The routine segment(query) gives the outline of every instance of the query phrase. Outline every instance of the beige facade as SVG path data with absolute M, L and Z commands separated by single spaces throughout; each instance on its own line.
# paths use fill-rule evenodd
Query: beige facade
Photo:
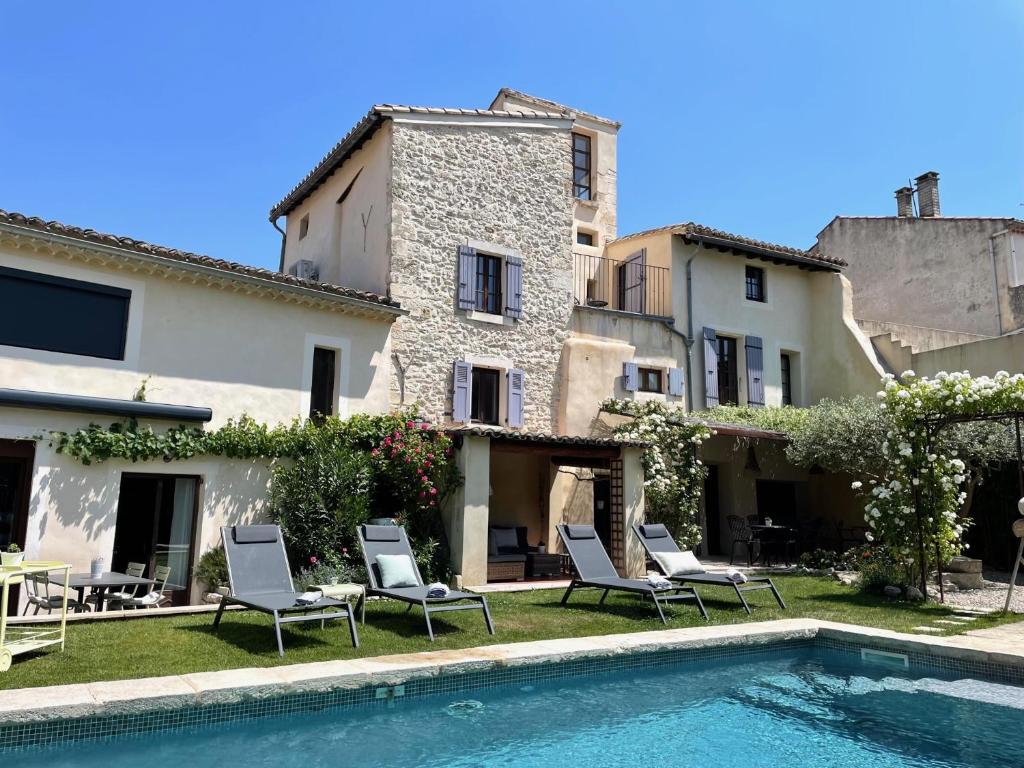
M 336 351 L 333 409 L 338 414 L 387 411 L 391 323 L 401 313 L 396 307 L 310 283 L 281 280 L 254 270 L 130 241 L 6 215 L 0 221 L 0 268 L 44 280 L 60 279 L 129 292 L 123 354 L 112 359 L 20 346 L 0 346 L 0 377 L 5 391 L 103 399 L 96 410 L 73 411 L 0 406 L 0 446 L 29 452 L 30 492 L 23 535 L 15 531 L 29 557 L 68 561 L 75 571 L 87 570 L 93 557 L 102 557 L 109 568 L 114 561 L 119 509 L 125 478 L 194 479 L 194 523 L 188 536 L 179 533 L 189 550 L 177 563 L 191 562 L 219 541 L 219 526 L 261 519 L 272 467 L 265 462 L 205 457 L 173 462 L 111 460 L 88 465 L 56 452 L 50 433 L 126 421 L 104 407 L 131 403 L 143 386 L 147 403 L 211 409 L 210 428 L 247 414 L 266 424 L 286 423 L 309 416 L 313 350 L 320 346 Z M 140 420 L 159 432 L 182 422 L 171 417 Z M 191 586 L 191 571 L 182 566 L 171 580 L 182 586 Z M 37 307 L 51 320 L 63 311 L 56 303 Z M 138 515 L 154 514 L 140 507 Z

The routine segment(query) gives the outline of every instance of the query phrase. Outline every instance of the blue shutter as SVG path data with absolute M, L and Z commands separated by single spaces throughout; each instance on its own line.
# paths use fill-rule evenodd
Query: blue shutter
M 681 396 L 684 394 L 683 383 L 684 382 L 682 369 L 678 368 L 670 368 L 668 371 L 668 394 L 671 396 Z
M 747 393 L 748 406 L 765 406 L 763 374 L 763 345 L 761 337 L 746 336 Z
M 518 428 L 524 426 L 524 399 L 525 373 L 523 369 L 513 368 L 507 373 L 507 422 L 509 427 Z
M 639 382 L 638 365 L 634 362 L 623 362 L 623 386 L 626 391 L 634 392 L 638 390 L 639 386 Z
M 717 339 L 715 330 L 706 326 L 703 330 L 704 342 L 705 386 L 705 402 L 707 409 L 719 405 L 718 378 L 718 362 Z
M 472 382 L 472 364 L 462 361 L 455 361 L 453 369 L 453 381 L 452 416 L 454 422 L 465 423 L 470 421 Z
M 506 298 L 505 315 L 511 318 L 519 319 L 522 314 L 522 282 L 523 260 L 518 256 L 507 256 L 506 261 L 506 279 L 505 292 Z
M 458 308 L 470 310 L 475 307 L 476 254 L 475 249 L 461 244 L 458 248 L 458 285 L 457 302 Z

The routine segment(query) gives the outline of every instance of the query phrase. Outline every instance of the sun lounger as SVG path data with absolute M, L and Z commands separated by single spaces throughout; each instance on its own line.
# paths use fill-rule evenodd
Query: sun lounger
M 672 576 L 665 574 L 671 580 L 680 584 L 694 584 L 708 586 L 728 587 L 733 589 L 747 613 L 751 614 L 751 609 L 743 593 L 766 589 L 770 590 L 781 608 L 786 609 L 784 601 L 771 579 L 767 577 L 745 577 L 745 581 L 735 581 L 725 574 L 716 574 L 703 572 Z M 663 573 L 664 569 L 657 562 L 654 553 L 669 553 L 681 551 L 665 526 L 661 524 L 634 524 L 633 529 L 649 556 Z
M 573 579 L 562 599 L 561 604 L 565 606 L 574 590 L 584 587 L 602 589 L 603 594 L 598 604 L 603 604 L 610 591 L 629 592 L 652 598 L 663 622 L 667 622 L 661 605 L 681 601 L 694 601 L 705 621 L 708 617 L 697 591 L 690 587 L 679 586 L 669 589 L 657 589 L 646 580 L 624 578 L 619 576 L 593 527 L 588 525 L 568 525 L 562 524 L 555 527 L 574 565 L 579 577 Z
M 273 615 L 279 656 L 284 656 L 281 627 L 285 623 L 347 619 L 353 646 L 358 647 L 359 643 L 353 614 L 347 603 L 324 597 L 310 604 L 299 603 L 304 593 L 295 591 L 280 528 L 275 525 L 222 526 L 221 532 L 227 562 L 231 594 L 222 598 L 213 626 L 217 631 L 226 606 L 234 604 Z M 338 609 L 331 611 L 322 610 L 329 608 Z
M 423 583 L 404 528 L 392 525 L 359 525 L 357 532 L 367 569 L 369 584 L 367 595 L 384 597 L 407 603 L 410 609 L 414 606 L 420 606 L 423 610 L 430 641 L 435 640 L 430 615 L 444 612 L 466 610 L 482 610 L 489 635 L 495 632 L 486 599 L 483 595 L 453 590 L 443 597 L 433 598 L 428 596 L 429 587 Z M 377 559 L 378 555 L 405 555 L 411 560 L 416 586 L 384 588 Z

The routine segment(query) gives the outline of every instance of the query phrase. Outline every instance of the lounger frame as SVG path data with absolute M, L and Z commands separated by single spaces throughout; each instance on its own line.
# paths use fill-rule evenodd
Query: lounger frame
M 367 571 L 369 584 L 366 590 L 367 597 L 374 596 L 387 598 L 406 603 L 408 612 L 416 605 L 423 610 L 427 631 L 432 643 L 435 638 L 431 615 L 454 611 L 481 610 L 489 635 L 495 635 L 495 629 L 485 595 L 452 590 L 444 598 L 429 598 L 404 528 L 400 526 L 383 526 L 397 529 L 397 541 L 367 540 L 367 529 L 378 527 L 361 525 L 357 529 L 357 535 Z M 382 588 L 376 558 L 380 554 L 405 554 L 411 559 L 418 584 L 416 587 Z
M 671 581 L 681 584 L 695 584 L 703 586 L 731 587 L 748 615 L 753 612 L 743 593 L 769 589 L 781 608 L 786 609 L 785 602 L 770 577 L 764 576 L 747 577 L 747 581 L 738 583 L 721 574 L 702 573 L 677 576 L 665 576 Z M 632 530 L 643 546 L 648 557 L 664 575 L 664 570 L 654 557 L 654 552 L 677 552 L 681 551 L 671 535 L 652 539 L 643 535 L 639 524 L 633 524 Z M 653 549 L 660 545 L 662 549 Z
M 347 602 L 324 597 L 312 605 L 298 605 L 295 600 L 303 593 L 294 590 L 282 535 L 278 527 L 276 542 L 239 543 L 234 540 L 234 530 L 251 526 L 224 526 L 221 530 L 232 594 L 222 597 L 213 624 L 214 631 L 218 630 L 226 608 L 232 604 L 272 615 L 279 657 L 285 656 L 281 628 L 284 624 L 315 621 L 320 621 L 322 627 L 325 621 L 347 619 L 353 647 L 359 648 L 359 641 L 353 611 Z M 247 580 L 237 548 L 260 546 L 263 557 L 261 564 L 262 573 L 259 591 L 243 591 Z M 267 575 L 280 589 L 268 589 Z M 338 610 L 324 612 L 325 607 Z
M 569 536 L 568 526 L 561 524 L 556 526 L 556 530 L 573 562 L 577 575 L 572 580 L 561 600 L 561 605 L 566 605 L 574 591 L 584 588 L 602 589 L 603 593 L 598 604 L 602 606 L 611 590 L 638 594 L 643 598 L 651 597 L 663 623 L 668 624 L 662 605 L 691 600 L 695 603 L 702 617 L 707 621 L 708 615 L 700 597 L 695 588 L 679 585 L 670 589 L 658 590 L 644 580 L 623 578 L 618 575 L 595 531 L 593 538 L 574 539 Z M 590 555 L 590 562 L 584 560 L 584 554 Z

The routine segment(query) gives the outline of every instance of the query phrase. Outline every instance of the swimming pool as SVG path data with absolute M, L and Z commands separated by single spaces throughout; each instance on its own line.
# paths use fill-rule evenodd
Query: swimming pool
M 751 649 L 744 652 L 691 654 L 683 661 L 650 657 L 635 664 L 622 658 L 602 664 L 574 662 L 563 670 L 519 670 L 498 679 L 493 675 L 463 676 L 449 685 L 435 679 L 424 684 L 425 695 L 409 695 L 381 703 L 371 694 L 361 704 L 215 724 L 172 731 L 155 730 L 124 739 L 108 733 L 107 740 L 18 750 L 18 767 L 135 768 L 140 765 L 188 765 L 197 768 L 332 766 L 421 766 L 425 768 L 483 766 L 549 767 L 684 766 L 691 768 L 874 766 L 880 768 L 974 766 L 981 768 L 1023 765 L 1024 758 L 1012 742 L 1024 727 L 1024 687 L 964 678 L 963 674 L 903 667 L 903 656 L 879 657 L 882 664 L 865 664 L 856 652 L 799 642 L 767 652 Z

